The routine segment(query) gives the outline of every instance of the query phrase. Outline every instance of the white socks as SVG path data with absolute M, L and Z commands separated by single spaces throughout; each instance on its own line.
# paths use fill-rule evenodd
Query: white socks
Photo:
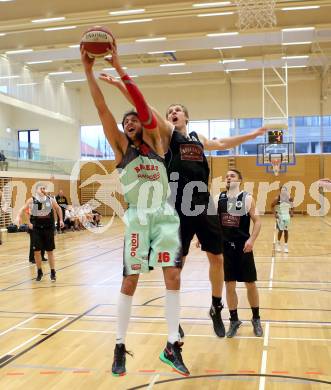
M 120 292 L 117 305 L 117 325 L 116 340 L 116 344 L 125 344 L 125 339 L 126 335 L 131 314 L 132 302 L 133 297 L 131 296 L 126 295 Z
M 165 303 L 165 317 L 167 322 L 168 328 L 168 341 L 172 344 L 179 340 L 178 330 L 179 326 L 180 306 L 180 294 L 179 290 L 166 290 Z M 125 340 L 129 322 L 131 314 L 132 302 L 133 297 L 120 293 L 119 296 L 117 306 L 117 321 L 116 344 L 125 344 Z
M 180 308 L 180 294 L 179 290 L 166 290 L 165 303 L 165 317 L 167 322 L 168 328 L 168 341 L 172 344 L 179 340 L 178 330 L 179 326 Z

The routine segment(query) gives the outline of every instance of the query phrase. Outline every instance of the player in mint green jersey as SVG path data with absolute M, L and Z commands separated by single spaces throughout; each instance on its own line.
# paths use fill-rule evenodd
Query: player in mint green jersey
M 281 186 L 279 195 L 275 198 L 272 204 L 272 208 L 274 212 L 276 218 L 276 222 L 278 231 L 278 239 L 276 243 L 276 251 L 279 252 L 281 251 L 281 247 L 280 240 L 284 231 L 284 252 L 288 254 L 288 241 L 289 235 L 288 231 L 291 218 L 293 215 L 293 200 L 288 193 L 286 186 Z
M 115 119 L 109 109 L 93 74 L 94 59 L 89 58 L 82 48 L 82 59 L 90 91 L 104 129 L 104 133 L 114 152 L 117 167 L 120 172 L 120 180 L 124 188 L 125 198 L 129 206 L 125 216 L 126 226 L 124 249 L 124 261 L 123 280 L 117 308 L 117 323 L 116 342 L 112 372 L 116 376 L 126 375 L 126 354 L 125 339 L 130 318 L 132 302 L 132 298 L 136 289 L 140 273 L 147 272 L 156 265 L 162 266 L 166 288 L 165 315 L 168 327 L 168 339 L 166 347 L 160 355 L 160 359 L 181 374 L 189 376 L 189 372 L 184 363 L 181 354 L 183 344 L 179 339 L 178 331 L 180 308 L 179 297 L 181 258 L 182 257 L 179 233 L 179 218 L 175 211 L 167 202 L 169 192 L 166 169 L 164 163 L 164 153 L 155 116 L 149 108 L 142 95 L 130 77 L 125 73 L 120 65 L 115 44 L 112 60 L 112 64 L 121 78 L 135 105 L 137 111 L 131 111 L 125 114 L 122 122 L 124 133 L 119 130 Z

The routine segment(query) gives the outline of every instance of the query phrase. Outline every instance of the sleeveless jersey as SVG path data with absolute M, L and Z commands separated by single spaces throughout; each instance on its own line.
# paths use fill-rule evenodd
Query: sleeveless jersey
M 32 196 L 33 203 L 32 201 L 32 206 L 30 212 L 30 220 L 34 227 L 38 227 L 42 228 L 47 227 L 54 227 L 54 217 L 52 203 L 50 197 L 46 196 L 44 200 L 40 201 L 36 198 Z
M 247 192 L 240 192 L 237 196 L 233 198 L 229 198 L 226 191 L 220 193 L 218 201 L 218 213 L 220 220 L 223 236 L 224 241 L 228 241 L 230 242 L 247 240 L 250 236 L 249 230 L 250 226 L 250 216 L 246 207 L 246 198 L 248 194 Z
M 164 159 L 152 150 L 146 143 L 142 143 L 140 147 L 136 147 L 130 142 L 122 160 L 117 166 L 119 173 L 119 179 L 122 185 L 124 194 L 125 201 L 131 206 L 135 206 L 141 208 L 157 208 L 164 204 L 169 194 L 169 189 Z
M 278 202 L 276 208 L 276 210 L 280 216 L 285 217 L 289 217 L 290 215 L 290 211 L 292 207 L 292 202 L 291 198 L 286 199 L 286 198 L 281 199 L 281 197 L 279 197 Z
M 203 145 L 200 141 L 196 132 L 191 132 L 188 137 L 184 136 L 175 128 L 172 134 L 168 152 L 166 153 L 165 158 L 169 180 L 178 180 L 178 184 L 177 195 L 175 201 L 176 209 L 180 211 L 183 198 L 183 192 L 186 185 L 192 181 L 196 181 L 204 183 L 207 190 L 204 192 L 200 192 L 196 186 L 193 191 L 192 202 L 194 204 L 208 204 L 209 200 L 208 184 L 209 174 L 209 168 L 207 160 L 204 154 L 204 149 Z M 176 172 L 180 175 L 175 178 L 170 174 Z

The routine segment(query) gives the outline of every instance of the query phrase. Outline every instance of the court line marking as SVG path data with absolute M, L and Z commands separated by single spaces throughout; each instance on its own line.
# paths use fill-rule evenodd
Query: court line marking
M 228 379 L 233 380 L 232 377 L 237 378 L 234 380 L 243 380 L 240 378 L 258 378 L 262 376 L 266 378 L 270 378 L 273 380 L 276 378 L 281 378 L 282 383 L 286 379 L 290 379 L 291 384 L 294 380 L 294 383 L 301 382 L 306 383 L 310 383 L 308 382 L 314 383 L 331 384 L 331 382 L 323 380 L 311 378 L 303 377 L 299 377 L 286 375 L 260 374 L 217 374 L 215 375 L 195 375 L 184 377 L 177 377 L 172 379 L 168 379 L 156 382 L 155 385 L 160 385 L 174 382 L 194 380 L 195 379 L 221 379 L 223 380 Z M 128 388 L 127 390 L 136 390 L 140 389 L 147 388 L 149 384 L 140 385 Z
M 25 349 L 17 354 L 17 355 L 12 356 L 8 359 L 2 363 L 0 365 L 0 369 L 4 367 L 10 363 L 23 355 L 36 347 L 47 340 L 55 335 L 75 322 L 83 317 L 90 312 L 96 309 L 100 305 L 96 305 L 82 313 L 63 325 L 55 331 L 54 331 Z M 54 326 L 53 324 L 51 327 L 47 328 L 47 330 L 43 331 L 43 333 Z M 67 315 L 66 319 L 70 318 Z M 38 335 L 33 338 L 39 337 L 39 335 Z M 64 319 L 60 321 L 59 322 L 65 321 L 64 320 Z
M 160 375 L 161 374 L 159 374 L 155 375 L 154 377 L 152 377 L 150 382 L 147 388 L 147 390 L 149 390 L 153 389 L 155 382 L 159 379 Z
M 273 340 L 284 341 L 301 341 L 324 342 L 331 342 L 331 337 L 330 339 L 320 338 L 309 338 L 287 337 L 268 337 L 268 344 L 269 346 L 269 341 Z M 74 333 L 84 333 L 116 334 L 116 330 L 105 330 L 83 329 L 64 329 L 63 332 Z M 134 332 L 130 331 L 126 333 L 129 335 L 156 336 L 167 336 L 167 333 L 155 332 Z M 211 338 L 215 339 L 215 334 L 191 334 L 185 333 L 185 337 L 194 337 Z M 261 337 L 251 336 L 236 336 L 235 339 L 239 339 L 261 341 Z M 41 330 L 44 328 L 34 327 L 19 327 L 18 330 Z M 53 328 L 51 330 L 55 332 L 56 328 Z
M 105 279 L 97 283 L 97 285 L 102 285 L 104 282 L 109 281 L 117 277 L 118 276 L 124 275 L 123 274 L 123 270 L 121 271 L 116 273 L 112 275 L 112 276 Z
M 5 356 L 11 354 L 29 343 L 42 335 L 42 333 L 44 333 L 50 330 L 55 326 L 59 325 L 68 319 L 68 317 L 65 317 L 65 318 L 61 320 L 49 327 L 45 329 L 41 332 L 25 341 L 4 354 L 0 356 L 0 359 Z M 15 356 L 14 356 L 9 359 L 1 364 L 0 367 L 1 368 L 8 360 L 12 360 Z
M 275 259 L 276 243 L 277 225 L 276 221 L 274 225 L 273 241 L 272 248 L 271 261 L 271 265 L 269 277 L 269 282 L 268 287 L 269 285 L 269 291 L 272 291 L 273 283 L 274 272 L 275 264 Z
M 331 322 L 323 321 L 310 321 L 304 320 L 300 321 L 290 320 L 271 320 L 263 319 L 260 323 L 267 323 L 281 325 L 300 325 L 305 326 L 309 325 L 318 327 L 331 326 Z M 34 312 L 25 312 L 1 311 L 0 312 L 12 314 L 36 314 L 41 317 L 62 317 L 66 316 L 71 318 L 75 318 L 79 314 L 71 313 L 56 313 Z M 99 319 L 106 319 L 104 320 L 116 319 L 117 315 L 107 314 L 102 315 L 98 314 L 88 314 L 83 317 L 94 320 Z M 133 316 L 132 319 L 138 321 L 140 320 L 148 322 L 155 321 L 165 321 L 164 317 L 150 316 Z M 202 322 L 201 326 L 206 323 L 210 323 L 210 319 L 204 318 L 182 317 L 181 320 L 184 323 L 190 324 L 190 322 L 198 321 Z M 94 308 L 105 306 L 111 306 L 115 308 L 116 304 L 97 304 Z M 251 320 L 247 319 L 240 320 L 244 323 L 251 324 Z M 144 305 L 133 305 L 139 308 L 145 307 Z M 223 322 L 229 323 L 229 320 L 223 318 Z M 93 311 L 90 310 L 86 312 Z
M 2 336 L 17 328 L 26 323 L 32 320 L 38 316 L 38 314 L 36 314 L 25 320 L 20 322 L 20 323 L 17 324 L 0 333 L 0 336 Z
M 110 250 L 102 252 L 98 254 L 91 256 L 68 265 L 61 268 L 57 268 L 57 271 L 60 271 L 67 268 L 92 260 L 97 257 L 102 256 L 106 254 L 111 253 L 119 248 L 115 248 Z M 10 286 L 0 289 L 0 292 L 4 291 L 8 291 L 12 288 L 16 287 L 29 282 L 31 282 L 36 278 L 32 278 L 28 279 Z M 43 275 L 47 275 L 50 273 L 47 273 Z M 29 286 L 29 289 L 31 289 L 31 286 Z
M 260 375 L 264 375 L 266 374 L 267 358 L 268 351 L 267 350 L 263 350 L 262 355 L 260 373 Z M 266 377 L 264 376 L 260 376 L 259 383 L 259 390 L 264 390 L 265 388 Z
M 105 241 L 105 242 L 109 241 L 109 238 L 105 238 L 98 241 L 92 241 L 82 245 L 79 245 L 79 243 L 77 243 L 77 247 L 73 248 L 58 249 L 55 253 L 57 257 L 60 256 L 60 259 L 56 259 L 56 261 L 61 261 L 62 258 L 67 256 L 71 254 L 89 247 L 91 244 L 95 243 L 99 243 Z M 0 267 L 0 271 L 6 268 L 17 267 L 17 268 L 11 271 L 3 273 L 0 273 L 0 277 L 7 274 L 13 273 L 26 268 L 35 267 L 31 264 L 27 265 L 29 266 L 24 267 L 20 267 L 20 265 L 25 263 L 26 265 L 26 261 L 18 263 L 14 263 L 8 266 L 4 267 Z M 122 235 L 118 235 L 118 236 L 113 237 L 112 242 L 117 241 L 123 239 Z

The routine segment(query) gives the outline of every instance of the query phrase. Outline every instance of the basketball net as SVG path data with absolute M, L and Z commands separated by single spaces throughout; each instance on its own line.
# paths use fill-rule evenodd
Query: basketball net
M 238 15 L 239 17 L 237 25 L 240 30 L 244 30 L 260 28 L 269 28 L 275 26 L 277 22 L 276 18 L 275 11 L 276 0 L 236 0 L 238 11 Z
M 273 170 L 275 176 L 278 176 L 280 171 L 281 159 L 279 158 L 272 158 L 271 161 L 272 166 Z

